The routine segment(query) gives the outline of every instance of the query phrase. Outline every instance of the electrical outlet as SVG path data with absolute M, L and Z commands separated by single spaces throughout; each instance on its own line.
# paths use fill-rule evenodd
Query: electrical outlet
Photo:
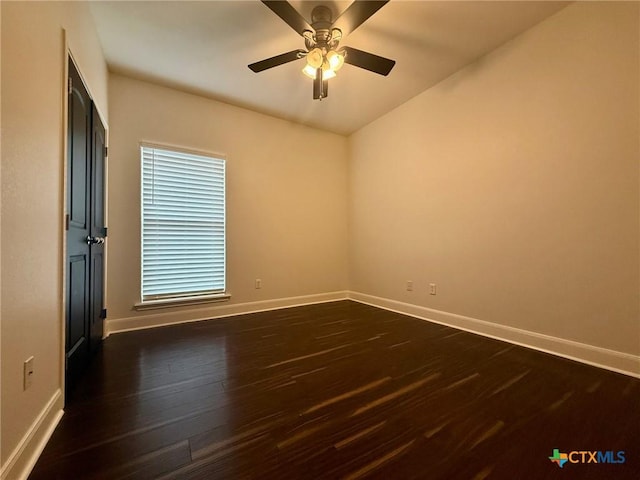
M 255 289 L 261 289 L 262 283 L 261 279 L 255 279 Z
M 429 286 L 429 291 L 430 295 L 436 295 L 437 291 L 437 287 L 435 283 L 430 283 Z
M 23 372 L 23 390 L 27 390 L 32 384 L 34 373 L 34 356 L 30 356 L 24 363 Z
M 406 284 L 406 290 L 409 291 L 413 291 L 413 281 L 408 280 Z

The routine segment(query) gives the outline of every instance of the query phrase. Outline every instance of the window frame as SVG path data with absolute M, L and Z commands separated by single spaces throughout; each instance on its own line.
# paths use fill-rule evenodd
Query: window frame
M 176 306 L 228 301 L 231 297 L 227 290 L 227 167 L 227 157 L 223 154 L 171 145 L 152 142 L 140 141 L 138 147 L 138 157 L 140 172 L 140 190 L 139 194 L 140 206 L 140 280 L 139 301 L 133 306 L 137 310 L 143 310 Z M 211 158 L 218 161 L 222 161 L 224 166 L 223 189 L 223 260 L 222 264 L 224 289 L 219 292 L 210 292 L 198 294 L 197 292 L 179 293 L 175 295 L 160 296 L 149 296 L 145 297 L 143 293 L 144 259 L 143 251 L 144 245 L 144 148 L 149 148 L 184 154 Z

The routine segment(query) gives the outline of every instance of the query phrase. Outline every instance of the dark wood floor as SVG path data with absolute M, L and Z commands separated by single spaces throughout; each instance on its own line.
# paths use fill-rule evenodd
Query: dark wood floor
M 343 301 L 115 335 L 111 336 L 67 406 L 65 414 L 29 479 L 332 479 L 336 478 L 427 479 L 640 479 L 640 380 L 353 302 Z M 565 464 L 562 469 L 548 459 L 555 448 L 564 453 L 575 451 L 625 451 L 625 464 Z

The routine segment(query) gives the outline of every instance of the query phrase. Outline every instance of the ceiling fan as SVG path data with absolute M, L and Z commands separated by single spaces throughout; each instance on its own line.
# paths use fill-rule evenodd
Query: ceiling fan
M 262 0 L 262 2 L 292 28 L 304 38 L 306 49 L 298 49 L 247 65 L 251 70 L 256 73 L 306 57 L 306 64 L 302 72 L 313 79 L 313 98 L 321 100 L 328 95 L 328 80 L 334 77 L 344 62 L 384 76 L 388 75 L 396 61 L 350 47 L 340 46 L 342 38 L 355 30 L 389 1 L 355 0 L 334 22 L 331 11 L 327 6 L 319 5 L 312 9 L 310 24 L 299 14 L 291 4 L 283 0 Z M 338 23 L 341 28 L 334 27 Z

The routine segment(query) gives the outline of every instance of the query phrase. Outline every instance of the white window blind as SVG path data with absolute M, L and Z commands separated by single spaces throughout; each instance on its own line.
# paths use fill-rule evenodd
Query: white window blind
M 142 167 L 142 300 L 177 298 L 221 293 L 225 291 L 225 163 L 223 159 L 143 145 L 141 149 Z

